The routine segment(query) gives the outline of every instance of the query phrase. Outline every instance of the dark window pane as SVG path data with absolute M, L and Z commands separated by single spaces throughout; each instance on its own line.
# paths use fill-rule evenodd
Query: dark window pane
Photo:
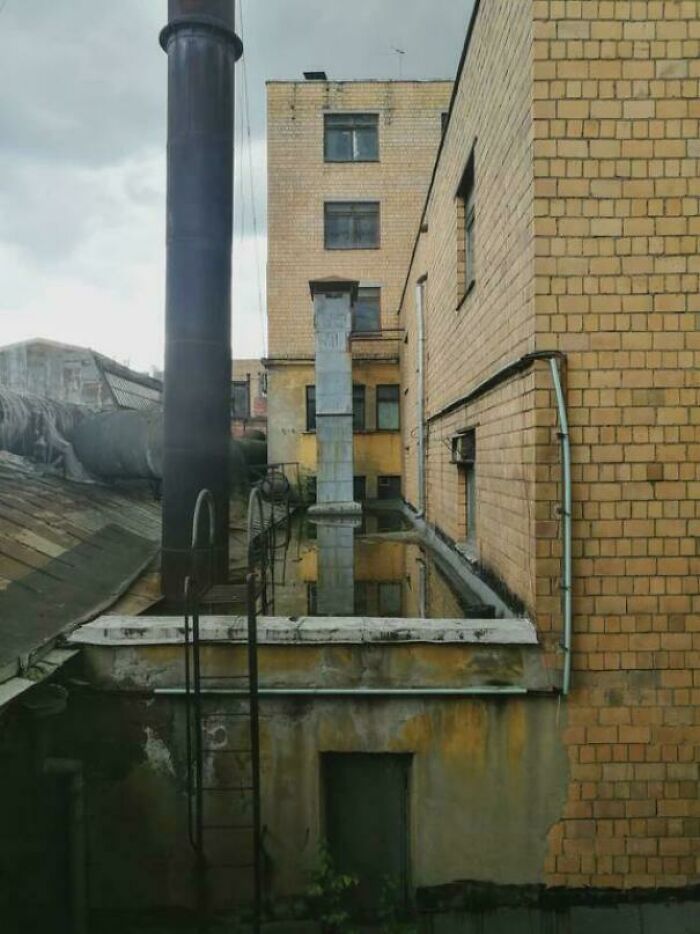
M 380 476 L 377 481 L 378 499 L 393 499 L 400 498 L 401 494 L 401 478 L 398 476 Z
M 400 426 L 399 405 L 400 386 L 396 385 L 378 385 L 376 390 L 377 396 L 377 430 L 398 430 Z
M 373 248 L 379 245 L 379 202 L 327 202 L 324 208 L 324 244 L 327 249 Z
M 353 309 L 353 332 L 374 332 L 380 330 L 380 289 L 372 287 L 363 287 L 358 290 L 358 296 Z
M 247 381 L 237 381 L 232 383 L 231 396 L 231 409 L 233 418 L 244 419 L 250 417 L 249 385 Z
M 378 159 L 378 136 L 375 128 L 370 128 L 358 129 L 355 134 L 355 159 L 358 161 L 373 161 Z
M 306 431 L 315 431 L 316 427 L 316 409 L 315 386 L 306 386 Z
M 366 476 L 353 476 L 353 499 L 357 502 L 363 502 L 366 498 Z
M 365 385 L 353 385 L 353 431 L 361 431 L 365 429 Z
M 326 114 L 324 118 L 324 157 L 326 161 L 374 161 L 378 159 L 378 119 L 376 114 Z
M 402 609 L 401 588 L 401 583 L 389 582 L 391 583 L 379 583 L 378 588 L 378 598 L 379 612 L 381 616 L 389 616 L 400 617 Z

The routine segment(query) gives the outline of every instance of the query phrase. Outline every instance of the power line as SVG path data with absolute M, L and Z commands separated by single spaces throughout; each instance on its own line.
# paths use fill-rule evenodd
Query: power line
M 257 214 L 255 199 L 255 189 L 253 163 L 248 74 L 245 54 L 242 59 L 242 81 L 244 104 L 243 118 L 245 125 L 245 147 L 247 151 L 250 197 L 250 205 L 253 234 L 253 243 L 258 299 L 258 313 L 265 354 L 267 350 L 267 324 L 263 298 L 262 283 L 262 275 L 259 252 Z M 240 34 L 245 35 L 243 16 L 243 0 L 239 0 Z

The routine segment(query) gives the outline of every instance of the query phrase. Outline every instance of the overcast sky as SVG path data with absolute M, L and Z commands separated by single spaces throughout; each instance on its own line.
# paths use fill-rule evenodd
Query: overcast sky
M 156 42 L 168 8 L 165 0 L 0 0 L 0 345 L 37 336 L 86 345 L 141 369 L 163 364 L 166 57 Z M 454 78 L 473 0 L 243 0 L 242 20 L 251 117 L 252 151 L 237 145 L 236 217 L 234 243 L 233 353 L 238 357 L 259 356 L 263 351 L 262 321 L 265 283 L 265 79 L 300 78 L 303 70 L 324 68 L 331 78 L 397 78 L 400 57 L 392 48 L 405 49 L 401 62 L 403 78 Z M 254 236 L 250 170 L 251 163 L 258 236 Z M 242 68 L 239 62 L 237 98 L 242 103 Z M 239 106 L 235 124 L 240 133 L 243 108 Z

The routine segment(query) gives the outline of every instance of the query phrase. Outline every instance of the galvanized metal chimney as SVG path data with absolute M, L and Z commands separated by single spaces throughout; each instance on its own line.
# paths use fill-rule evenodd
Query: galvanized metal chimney
M 229 456 L 231 356 L 231 276 L 233 157 L 234 63 L 242 55 L 242 45 L 234 30 L 234 0 L 168 0 L 169 20 L 159 39 L 168 56 L 167 245 L 162 564 L 163 593 L 173 605 L 182 602 L 184 578 L 189 570 L 192 513 L 199 490 L 209 488 L 216 504 L 215 580 L 225 580 L 228 563 Z

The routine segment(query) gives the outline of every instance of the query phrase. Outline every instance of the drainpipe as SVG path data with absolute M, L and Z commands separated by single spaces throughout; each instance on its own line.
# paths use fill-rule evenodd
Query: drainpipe
M 419 507 L 417 517 L 422 518 L 425 514 L 426 505 L 425 500 L 426 487 L 425 478 L 425 401 L 424 368 L 425 335 L 424 318 L 424 290 L 426 278 L 422 277 L 417 283 L 415 296 L 417 335 L 417 412 L 418 434 L 418 485 Z
M 63 758 L 48 758 L 43 761 L 43 774 L 67 778 L 70 798 L 70 863 L 72 922 L 72 934 L 87 934 L 87 891 L 85 804 L 83 766 L 81 761 Z
M 562 684 L 562 693 L 567 696 L 570 690 L 571 672 L 572 608 L 572 533 L 571 529 L 572 513 L 571 468 L 570 442 L 567 413 L 561 380 L 558 357 L 549 357 L 549 363 L 556 399 L 558 416 L 562 469 L 562 570 L 561 581 L 563 621 L 564 625 L 563 639 L 564 661 Z

